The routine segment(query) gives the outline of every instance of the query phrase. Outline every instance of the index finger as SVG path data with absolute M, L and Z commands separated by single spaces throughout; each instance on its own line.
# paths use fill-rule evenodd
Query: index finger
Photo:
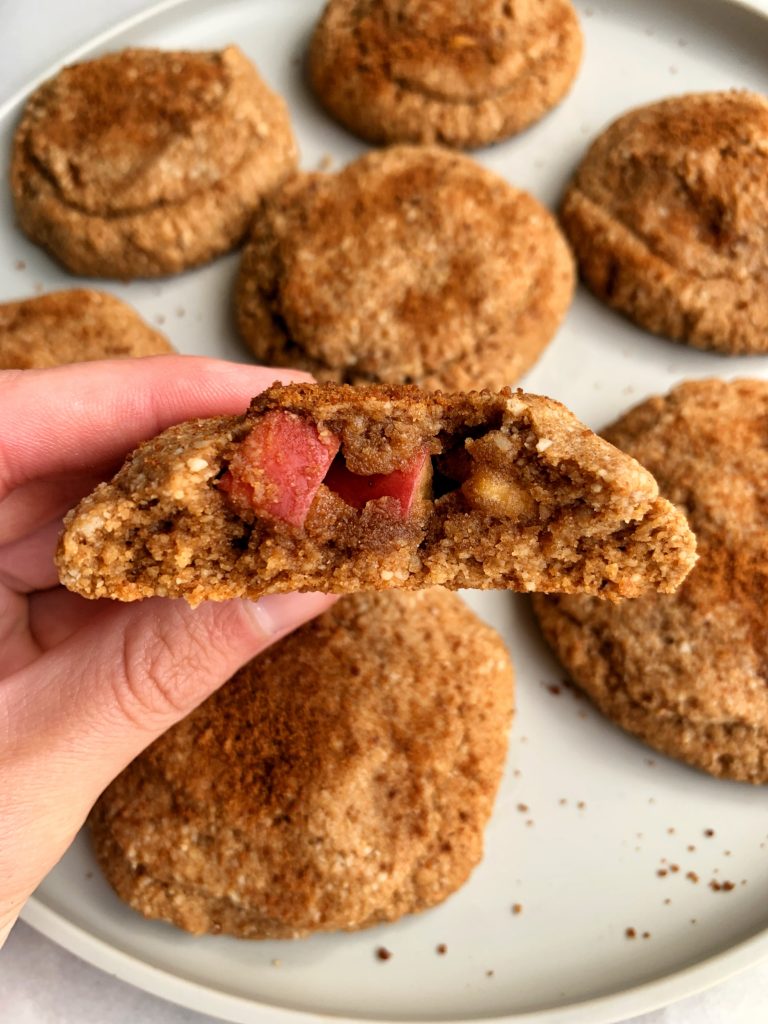
M 158 356 L 141 359 L 94 362 L 48 369 L 0 372 L 0 502 L 14 489 L 37 479 L 54 477 L 71 472 L 92 472 L 111 466 L 141 442 L 173 424 L 192 418 L 242 413 L 252 397 L 275 381 L 308 380 L 307 375 L 298 371 L 280 370 L 188 356 Z

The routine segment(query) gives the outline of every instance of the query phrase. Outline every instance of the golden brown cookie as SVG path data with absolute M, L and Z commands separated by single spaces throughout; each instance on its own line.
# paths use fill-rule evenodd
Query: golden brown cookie
M 655 474 L 663 493 L 685 511 L 698 538 L 699 561 L 679 591 L 669 596 L 646 596 L 616 607 L 585 597 L 536 597 L 535 607 L 546 638 L 573 677 L 610 719 L 656 748 L 715 775 L 758 783 L 768 781 L 768 512 L 768 382 L 707 380 L 683 384 L 666 396 L 649 399 L 626 414 L 605 433 L 611 441 L 637 458 Z
M 243 255 L 235 296 L 238 330 L 262 363 L 304 368 L 322 380 L 351 383 L 416 383 L 426 387 L 460 391 L 484 386 L 495 390 L 515 381 L 534 362 L 554 334 L 572 298 L 574 279 L 573 259 L 553 217 L 539 202 L 464 156 L 436 148 L 403 146 L 370 153 L 336 174 L 305 174 L 282 185 L 263 206 Z
M 638 463 L 593 434 L 557 401 L 517 392 L 455 394 L 429 393 L 412 387 L 276 384 L 254 399 L 247 415 L 194 421 L 175 426 L 138 448 L 113 480 L 100 486 L 67 515 L 57 558 L 62 583 L 84 596 L 133 600 L 152 595 L 185 597 L 189 602 L 299 590 L 338 592 L 444 586 L 597 593 L 614 598 L 675 589 L 693 565 L 695 541 L 683 516 L 658 494 L 656 482 Z
M 541 117 L 565 96 L 579 68 L 583 41 L 575 11 L 569 0 L 387 0 L 330 0 L 312 37 L 309 54 L 309 78 L 316 95 L 331 114 L 355 134 L 373 142 L 437 142 L 462 148 L 481 146 L 513 135 Z
M 439 590 L 410 594 L 361 594 L 343 598 L 333 609 L 254 660 L 192 714 L 161 737 L 112 783 L 95 807 L 90 820 L 97 858 L 118 895 L 147 917 L 165 919 L 193 933 L 222 932 L 248 938 L 293 938 L 319 931 L 358 929 L 432 907 L 461 886 L 482 857 L 483 835 L 504 765 L 513 696 L 513 670 L 500 636 L 474 616 L 457 596 Z
M 205 262 L 235 246 L 243 237 L 259 200 L 296 168 L 296 150 L 284 102 L 269 90 L 239 48 L 231 46 L 220 52 L 175 52 L 129 49 L 65 68 L 31 94 L 14 138 L 10 184 L 20 227 L 68 269 L 79 274 L 127 279 L 168 275 Z
M 634 110 L 614 122 L 593 144 L 574 175 L 562 205 L 562 222 L 574 249 L 584 281 L 598 297 L 649 331 L 702 348 L 729 354 L 768 352 L 768 100 L 753 93 L 737 91 L 680 96 Z
M 42 368 L 77 362 L 124 357 L 137 357 L 174 352 L 173 348 L 163 334 L 151 328 L 133 308 L 110 294 L 86 289 L 74 289 L 50 293 L 29 299 L 0 303 L 0 369 L 19 369 Z

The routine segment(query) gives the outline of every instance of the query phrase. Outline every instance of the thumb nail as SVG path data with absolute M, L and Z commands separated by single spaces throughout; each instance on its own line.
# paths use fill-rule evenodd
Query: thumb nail
M 298 593 L 269 595 L 254 602 L 244 601 L 243 603 L 265 637 L 278 637 L 289 632 L 328 609 L 335 599 L 329 595 L 312 592 L 308 593 Z

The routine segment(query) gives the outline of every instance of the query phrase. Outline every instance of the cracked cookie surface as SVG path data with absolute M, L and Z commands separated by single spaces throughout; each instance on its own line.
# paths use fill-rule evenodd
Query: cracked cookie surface
M 562 204 L 561 218 L 585 283 L 602 300 L 648 330 L 700 348 L 731 354 L 768 352 L 768 101 L 761 96 L 743 91 L 685 95 L 633 110 L 609 126 L 594 142 L 575 173 Z
M 112 481 L 101 485 L 67 516 L 58 551 L 60 578 L 67 587 L 89 598 L 108 596 L 128 601 L 151 595 L 183 596 L 190 602 L 300 590 L 339 592 L 444 586 L 595 593 L 612 598 L 676 589 L 695 561 L 695 541 L 682 514 L 658 494 L 657 482 L 636 462 L 596 436 L 556 401 L 519 392 L 444 395 L 404 386 L 274 385 L 254 399 L 246 416 L 184 422 L 139 447 Z
M 336 174 L 302 174 L 280 187 L 263 206 L 244 252 L 235 293 L 236 318 L 241 335 L 262 363 L 306 369 L 319 379 L 350 383 L 412 383 L 449 390 L 497 389 L 514 382 L 533 364 L 556 331 L 571 300 L 574 286 L 573 259 L 554 218 L 538 201 L 466 157 L 433 147 L 399 146 L 365 155 Z
M 483 834 L 503 768 L 513 699 L 513 670 L 500 636 L 471 613 L 458 597 L 439 589 L 416 593 L 361 594 L 344 597 L 331 610 L 252 661 L 187 718 L 157 740 L 110 785 L 90 816 L 97 859 L 118 894 L 146 917 L 165 919 L 192 932 L 222 932 L 249 938 L 290 938 L 321 931 L 362 928 L 434 906 L 463 884 L 482 856 Z
M 580 596 L 534 597 L 534 605 L 545 636 L 570 674 L 610 719 L 662 752 L 718 776 L 758 783 L 768 782 L 768 636 L 764 622 L 768 594 L 768 382 L 753 380 L 707 380 L 683 384 L 665 396 L 653 398 L 630 410 L 605 432 L 611 441 L 637 458 L 655 474 L 663 494 L 684 510 L 698 539 L 699 561 L 676 595 L 642 597 L 619 607 Z
M 271 92 L 237 46 L 219 52 L 177 52 L 131 48 L 65 68 L 38 88 L 27 102 L 14 138 L 11 169 L 11 188 L 19 226 L 74 274 L 125 279 L 169 275 L 205 262 L 239 243 L 262 196 L 293 171 L 297 152 L 284 102 Z
M 462 148 L 478 147 L 515 134 L 537 120 L 565 96 L 578 70 L 582 49 L 582 38 L 576 12 L 568 0 L 415 0 L 330 0 L 312 36 L 309 53 L 309 77 L 315 93 L 329 112 L 354 133 L 374 143 L 391 142 L 441 143 Z

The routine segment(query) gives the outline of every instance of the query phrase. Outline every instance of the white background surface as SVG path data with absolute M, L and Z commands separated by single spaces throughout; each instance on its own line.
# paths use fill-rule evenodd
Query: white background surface
M 0 958 L 0 1018 L 8 1024 L 112 1024 L 136 1020 L 142 1024 L 177 1024 L 210 1021 L 213 1019 L 164 1003 L 98 971 L 53 945 L 22 923 L 14 931 Z M 115 0 L 109 5 L 92 0 L 58 2 L 54 0 L 21 3 L 0 0 L 0 103 L 41 70 L 82 41 L 146 5 L 142 0 Z M 745 973 L 705 994 L 635 1020 L 639 1024 L 757 1024 L 765 1021 L 768 1002 L 768 964 Z

